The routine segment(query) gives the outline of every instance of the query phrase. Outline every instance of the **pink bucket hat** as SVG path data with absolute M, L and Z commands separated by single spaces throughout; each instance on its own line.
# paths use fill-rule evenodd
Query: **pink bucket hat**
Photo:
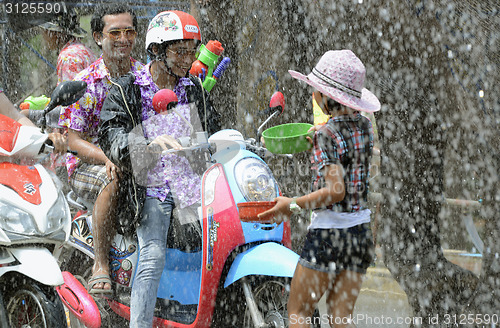
M 321 58 L 318 63 L 310 74 L 306 76 L 298 72 L 290 70 L 288 71 L 292 77 L 303 81 L 312 86 L 325 95 L 342 104 L 353 109 L 366 112 L 375 112 L 380 110 L 380 103 L 376 96 L 364 87 L 366 69 L 364 65 L 351 50 L 327 51 Z

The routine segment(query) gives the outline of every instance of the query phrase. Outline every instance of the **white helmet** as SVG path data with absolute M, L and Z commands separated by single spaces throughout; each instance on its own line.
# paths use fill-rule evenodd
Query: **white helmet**
M 198 40 L 201 44 L 201 32 L 198 23 L 192 15 L 179 11 L 165 11 L 156 15 L 149 24 L 146 36 L 146 49 L 149 53 L 151 49 L 150 47 L 153 43 L 160 44 L 170 41 L 181 40 Z

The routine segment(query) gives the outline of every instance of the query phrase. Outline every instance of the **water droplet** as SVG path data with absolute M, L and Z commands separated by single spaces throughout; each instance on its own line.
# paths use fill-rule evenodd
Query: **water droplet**
M 419 272 L 421 267 L 420 264 L 416 264 L 415 267 L 415 271 L 418 272 Z
M 479 93 L 479 97 L 482 98 L 484 97 L 484 90 L 480 90 Z

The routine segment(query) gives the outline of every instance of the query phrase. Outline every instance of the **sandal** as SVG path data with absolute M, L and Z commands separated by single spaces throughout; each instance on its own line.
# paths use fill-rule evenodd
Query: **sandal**
M 88 286 L 89 294 L 111 295 L 113 292 L 111 288 L 110 289 L 98 288 L 94 288 L 95 285 L 99 283 L 103 283 L 103 285 L 108 284 L 111 286 L 112 283 L 110 278 L 109 275 L 105 274 L 101 274 L 91 277 L 91 278 L 88 282 Z

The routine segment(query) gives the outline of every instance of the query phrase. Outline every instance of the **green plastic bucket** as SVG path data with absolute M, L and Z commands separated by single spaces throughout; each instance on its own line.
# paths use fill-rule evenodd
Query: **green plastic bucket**
M 313 125 L 306 123 L 289 123 L 272 127 L 265 130 L 262 135 L 264 139 L 265 145 L 270 152 L 278 154 L 291 154 L 305 151 L 311 148 L 312 146 L 306 138 L 309 134 L 310 138 L 315 132 L 307 133 L 307 132 Z

